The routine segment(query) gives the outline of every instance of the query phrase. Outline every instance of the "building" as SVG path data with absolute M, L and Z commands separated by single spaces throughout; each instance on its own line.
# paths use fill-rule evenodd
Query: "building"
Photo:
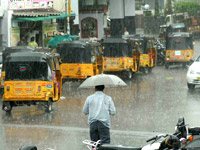
M 69 17 L 69 13 L 65 13 L 66 11 L 66 5 L 65 1 L 61 0 L 45 0 L 33 1 L 21 0 L 20 3 L 18 1 L 8 0 L 0 0 L 0 6 L 4 9 L 3 13 L 4 11 L 2 18 L 0 15 L 0 23 L 1 31 L 0 33 L 2 37 L 2 46 L 16 46 L 18 41 L 20 40 L 20 37 L 24 36 L 26 39 L 28 43 L 31 37 L 35 37 L 35 41 L 39 44 L 37 45 L 44 47 L 49 40 L 51 38 L 57 34 L 57 28 L 58 24 L 57 22 L 57 18 L 60 18 Z
M 79 1 L 79 22 L 80 22 L 79 26 L 81 34 L 81 38 L 83 39 L 87 39 L 93 37 L 95 37 L 100 40 L 100 39 L 104 37 L 104 28 L 108 27 L 107 26 L 107 13 L 108 9 L 107 4 L 107 0 L 81 0 L 83 1 Z

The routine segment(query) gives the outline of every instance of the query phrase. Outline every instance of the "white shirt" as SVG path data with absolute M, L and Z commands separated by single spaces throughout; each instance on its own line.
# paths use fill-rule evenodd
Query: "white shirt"
M 110 115 L 114 115 L 116 113 L 116 109 L 113 102 L 111 97 L 107 95 L 100 91 L 96 91 L 93 95 L 88 96 L 84 105 L 83 109 L 83 113 L 86 115 L 88 115 L 88 123 L 91 124 L 91 123 L 96 121 L 100 121 L 106 126 L 109 128 L 110 128 Z

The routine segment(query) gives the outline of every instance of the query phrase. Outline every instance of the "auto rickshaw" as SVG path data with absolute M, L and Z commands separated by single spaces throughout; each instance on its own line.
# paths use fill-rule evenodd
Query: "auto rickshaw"
M 141 37 L 141 42 L 142 42 L 141 46 L 140 55 L 140 61 L 139 70 L 146 74 L 147 74 L 152 71 L 152 68 L 155 67 L 157 58 L 157 51 L 155 45 L 155 41 L 154 37 L 150 36 L 143 36 L 145 37 Z
M 189 64 L 193 58 L 193 54 L 194 52 L 192 36 L 187 32 L 172 32 L 174 33 L 169 33 L 166 41 L 166 45 L 165 62 L 165 68 L 168 69 L 170 65 L 177 64 L 183 64 L 181 65 L 185 68 L 187 64 Z
M 133 52 L 133 57 L 135 61 L 136 59 L 137 64 L 137 68 L 136 71 L 140 71 L 146 74 L 148 74 L 156 64 L 157 55 L 157 51 L 155 45 L 155 41 L 154 37 L 150 36 L 139 35 L 140 34 L 136 35 L 131 35 L 124 37 L 132 43 L 132 44 L 131 48 Z M 133 44 L 134 43 L 136 44 Z
M 10 55 L 11 53 L 22 52 L 30 52 L 36 50 L 32 47 L 24 46 L 16 46 L 12 47 L 9 47 L 5 48 L 2 52 L 2 63 L 3 61 L 2 65 L 3 64 L 2 66 L 1 77 L 0 87 L 3 91 L 4 87 L 5 71 L 4 63 L 6 59 L 6 57 Z
M 133 57 L 133 51 L 134 51 L 133 47 L 134 47 L 131 42 L 124 38 L 105 38 L 103 42 L 102 41 L 103 51 L 103 71 L 104 73 L 121 74 L 125 74 L 130 80 L 132 77 L 133 73 L 138 71 L 137 58 Z
M 17 53 L 13 53 L 9 55 L 6 59 L 4 63 L 5 73 L 5 84 L 2 109 L 7 112 L 11 112 L 12 108 L 13 107 L 26 105 L 30 106 L 31 105 L 42 104 L 45 106 L 45 110 L 49 113 L 52 109 L 52 103 L 60 100 L 62 88 L 62 78 L 60 69 L 59 54 L 55 53 L 54 54 L 50 54 L 39 52 L 21 52 Z
M 65 81 L 74 80 L 81 80 L 101 73 L 102 67 L 102 60 L 101 58 L 102 52 L 100 43 L 96 42 L 74 41 L 65 41 L 59 43 L 56 49 L 57 53 L 59 53 L 61 57 L 62 62 L 61 66 L 61 70 L 63 79 L 63 84 Z

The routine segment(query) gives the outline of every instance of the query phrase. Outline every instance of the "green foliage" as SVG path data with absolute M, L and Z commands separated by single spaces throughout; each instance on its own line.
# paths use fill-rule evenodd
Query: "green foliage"
M 152 16 L 152 15 L 151 11 L 144 11 L 145 16 Z
M 197 17 L 198 15 L 198 11 L 200 10 L 200 6 L 198 2 L 192 1 L 190 2 L 177 2 L 174 7 L 174 9 L 176 13 L 182 13 L 187 12 L 189 16 L 192 16 Z
M 158 0 L 155 0 L 155 16 L 160 16 L 159 7 L 159 5 Z

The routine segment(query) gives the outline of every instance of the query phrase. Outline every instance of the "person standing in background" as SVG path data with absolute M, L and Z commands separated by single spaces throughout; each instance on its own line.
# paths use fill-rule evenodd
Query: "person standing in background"
M 23 35 L 20 40 L 17 44 L 17 46 L 27 46 L 27 42 L 25 41 L 25 37 Z
M 31 41 L 29 42 L 28 46 L 33 47 L 38 47 L 38 44 L 35 42 L 35 38 L 33 37 L 31 37 Z

